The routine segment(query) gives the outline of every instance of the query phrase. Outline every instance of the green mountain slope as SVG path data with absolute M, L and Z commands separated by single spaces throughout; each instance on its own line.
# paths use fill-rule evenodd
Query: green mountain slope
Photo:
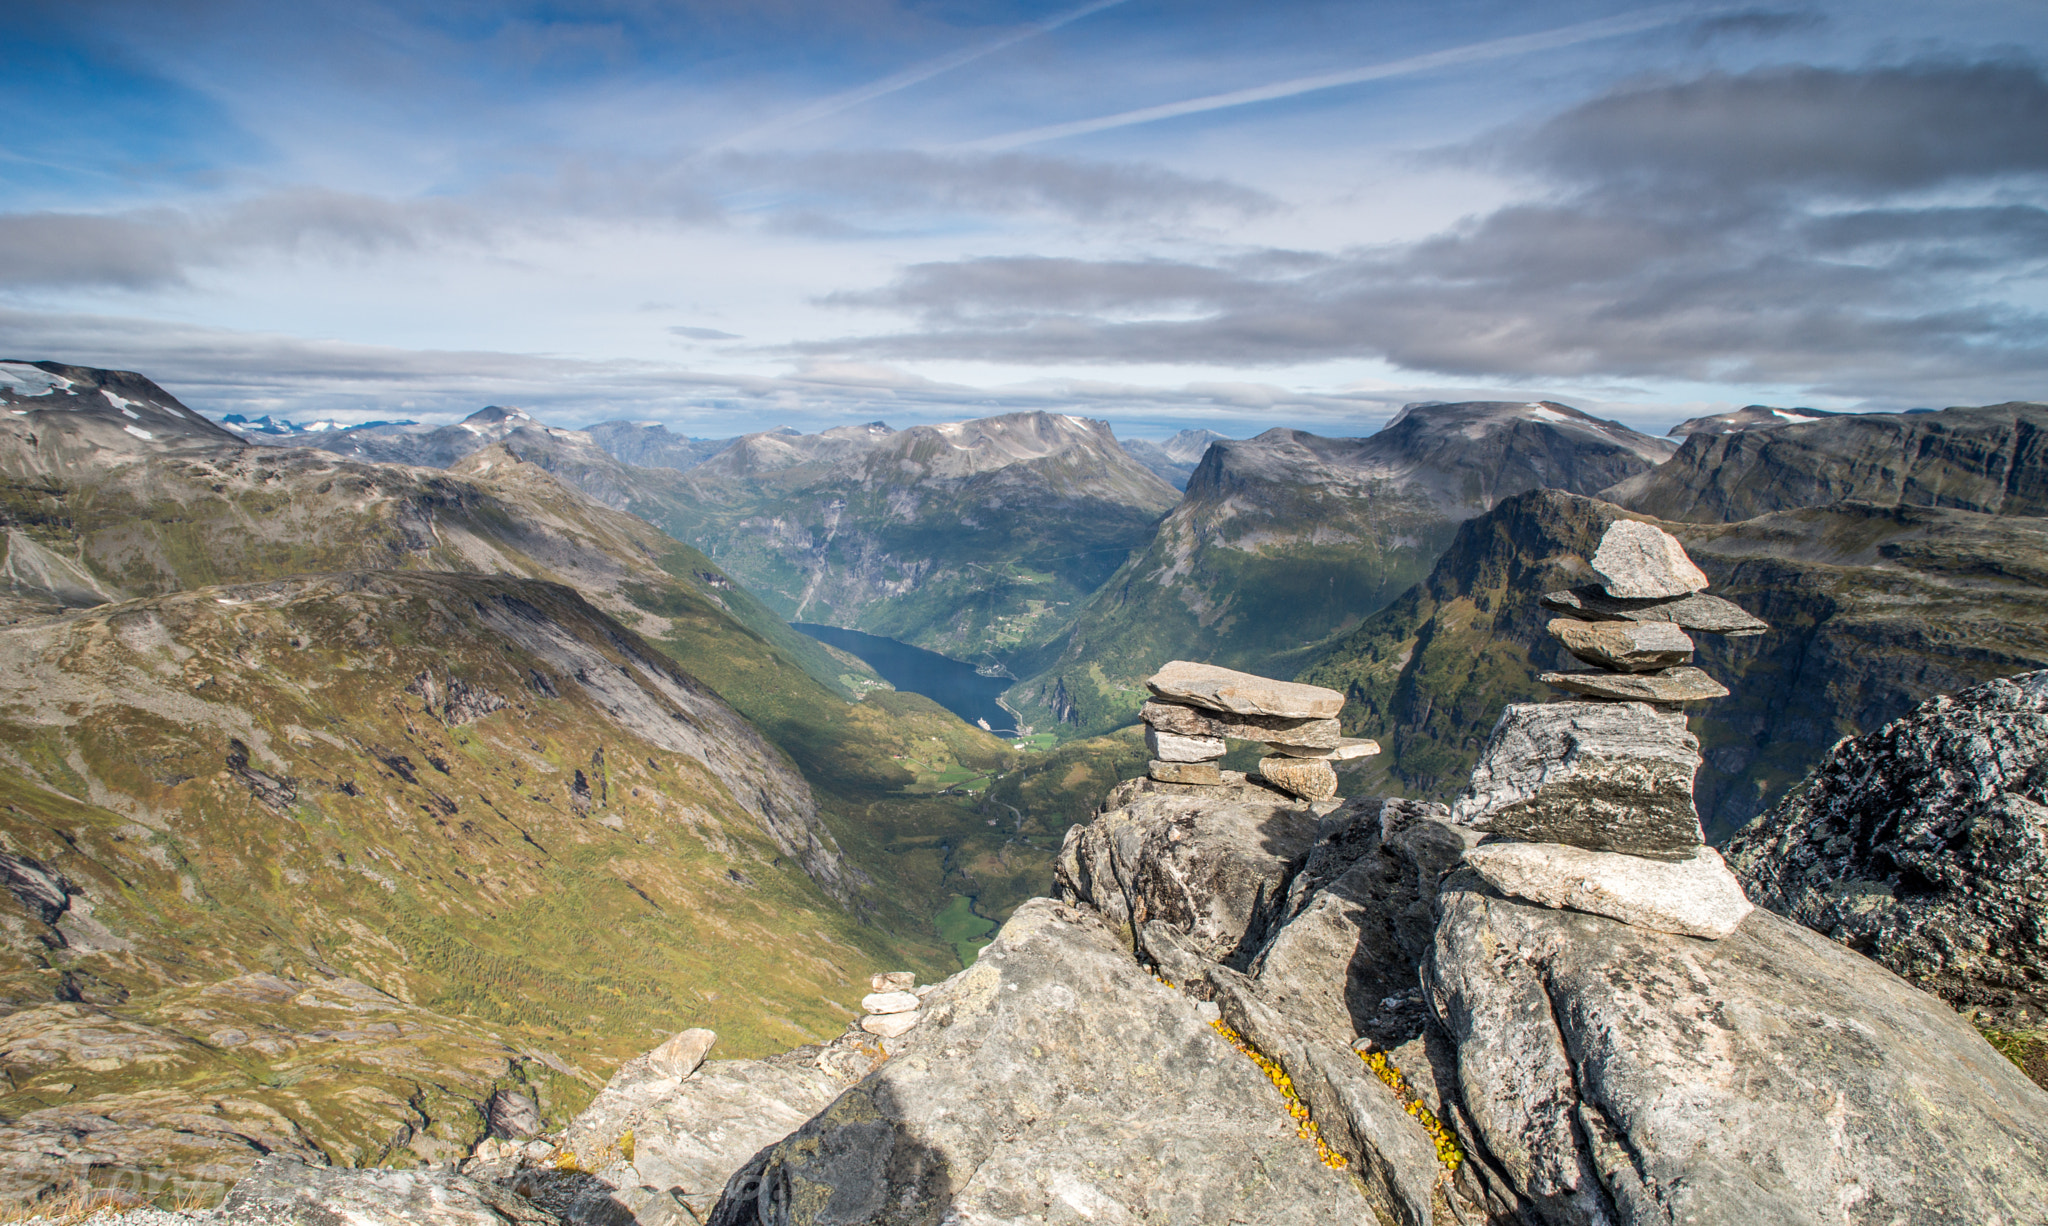
M 1141 680 L 1171 658 L 1203 659 L 1256 672 L 1285 675 L 1299 667 L 1314 644 L 1349 629 L 1423 578 L 1464 519 L 1521 490 L 1554 485 L 1587 492 L 1649 467 L 1672 446 L 1558 404 L 1482 403 L 1413 406 L 1374 437 L 1338 440 L 1280 428 L 1246 441 L 1214 441 L 1190 481 L 1183 502 L 1163 521 L 1145 552 L 1125 565 L 1083 605 L 1071 628 L 1038 650 L 1022 654 L 1014 667 L 1024 678 L 1005 699 L 1034 723 L 1084 735 L 1131 722 L 1144 697 Z

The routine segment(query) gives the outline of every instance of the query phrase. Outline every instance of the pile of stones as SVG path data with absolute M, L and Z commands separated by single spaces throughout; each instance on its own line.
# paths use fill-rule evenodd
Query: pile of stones
M 1337 716 L 1346 700 L 1340 692 L 1321 687 L 1276 680 L 1206 664 L 1172 660 L 1145 682 L 1154 698 L 1142 707 L 1151 779 L 1174 784 L 1222 786 L 1242 779 L 1219 768 L 1230 738 L 1262 743 L 1271 753 L 1257 765 L 1260 779 L 1286 793 L 1314 803 L 1332 798 L 1338 786 L 1333 762 L 1370 756 L 1381 751 L 1375 740 L 1342 737 Z
M 1542 674 L 1543 680 L 1582 697 L 1506 707 L 1463 794 L 1452 806 L 1452 820 L 1493 836 L 1466 853 L 1465 862 L 1502 893 L 1546 906 L 1599 913 L 1644 928 L 1714 939 L 1729 935 L 1753 907 L 1715 850 L 1706 846 L 1692 794 L 1700 747 L 1674 703 L 1725 695 L 1726 689 L 1689 664 L 1694 646 L 1686 630 L 1741 635 L 1762 634 L 1769 626 L 1729 601 L 1700 594 L 1707 582 L 1676 539 L 1652 525 L 1620 520 L 1609 526 L 1591 563 L 1602 584 L 1543 596 L 1544 606 L 1571 615 L 1551 622 L 1549 632 L 1599 671 Z
M 870 978 L 871 993 L 863 997 L 861 1005 L 865 1015 L 858 1024 L 861 1030 L 884 1039 L 898 1038 L 913 1029 L 923 1017 L 920 1008 L 923 995 L 932 990 L 930 985 L 919 989 L 912 971 L 877 973 Z
M 1546 630 L 1577 658 L 1596 667 L 1591 671 L 1543 672 L 1542 682 L 1590 698 L 1669 704 L 1724 697 L 1729 691 L 1691 663 L 1695 645 L 1687 630 L 1737 636 L 1761 635 L 1769 626 L 1728 600 L 1702 594 L 1710 583 L 1674 537 L 1651 524 L 1622 520 L 1610 524 L 1590 564 L 1602 584 L 1546 594 L 1539 603 L 1566 616 L 1552 620 Z

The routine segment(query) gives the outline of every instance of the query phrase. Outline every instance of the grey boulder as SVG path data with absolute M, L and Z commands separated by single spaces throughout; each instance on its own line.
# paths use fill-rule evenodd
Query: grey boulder
M 1739 637 L 1762 635 L 1770 629 L 1769 624 L 1731 601 L 1699 591 L 1682 597 L 1626 599 L 1609 595 L 1598 586 L 1588 586 L 1546 593 L 1538 600 L 1542 607 L 1589 621 L 1616 620 L 1638 622 L 1669 622 L 1685 630 Z
M 1122 803 L 1087 825 L 1070 828 L 1054 867 L 1063 898 L 1093 906 L 1130 951 L 1140 948 L 1140 933 L 1150 925 L 1172 930 L 1190 953 L 1202 960 L 1242 968 L 1264 943 L 1285 898 L 1288 883 L 1318 836 L 1318 820 L 1305 806 L 1262 788 L 1243 785 L 1181 789 L 1146 781 L 1156 792 L 1123 785 L 1111 797 Z
M 1547 625 L 1547 632 L 1564 644 L 1575 657 L 1599 667 L 1633 673 L 1657 670 L 1691 662 L 1695 645 L 1680 627 L 1668 622 L 1587 622 L 1569 618 L 1556 618 Z
M 1569 702 L 1508 705 L 1488 740 L 1466 790 L 1452 805 L 1452 821 L 1522 840 L 1673 859 L 1685 858 L 1704 842 L 1692 796 L 1692 779 L 1700 763 L 1697 739 L 1688 731 L 1683 716 L 1639 703 Z
M 1233 714 L 1304 719 L 1332 718 L 1339 714 L 1345 700 L 1341 692 L 1321 687 L 1272 679 L 1212 665 L 1183 661 L 1170 661 L 1145 682 L 1152 694 L 1176 702 Z
M 1960 1007 L 2048 1013 L 2048 670 L 1993 681 L 1934 699 L 1871 734 L 1840 742 L 1802 788 L 1735 835 L 1728 843 L 1728 859 L 1757 902 L 1862 951 Z
M 1154 699 L 1146 702 L 1141 709 L 1141 719 L 1150 727 L 1187 736 L 1224 737 L 1324 749 L 1336 745 L 1341 735 L 1339 721 L 1333 718 L 1299 718 L 1232 713 L 1198 708 Z
M 1590 563 L 1608 595 L 1626 598 L 1680 597 L 1709 587 L 1709 580 L 1689 558 L 1679 540 L 1654 525 L 1620 518 L 1609 524 Z
M 1755 1226 L 1764 1223 L 2037 1224 L 2048 1220 L 2048 1097 L 1951 1011 L 1867 958 L 1759 909 L 1726 940 L 1710 943 L 1631 927 L 1607 918 L 1504 899 L 1467 871 L 1447 878 L 1428 979 L 1435 1013 L 1456 1047 L 1457 1077 L 1471 1131 L 1544 1224 Z
M 1716 940 L 1730 935 L 1753 908 L 1741 885 L 1712 848 L 1703 847 L 1689 860 L 1667 861 L 1548 843 L 1496 843 L 1472 848 L 1463 859 L 1486 882 L 1507 895 L 1553 908 L 1567 908 L 1615 918 L 1634 927 Z
M 1620 701 L 1672 704 L 1707 700 L 1727 696 L 1730 691 L 1703 671 L 1689 666 L 1677 666 L 1656 672 L 1618 673 L 1599 671 L 1545 672 L 1538 677 L 1542 682 L 1578 695 Z
M 1237 1223 L 1369 1222 L 1372 1212 L 1350 1174 L 1325 1168 L 1300 1139 L 1275 1087 L 1206 1023 L 1197 1002 L 1155 980 L 1091 912 L 1047 900 L 1022 905 L 976 961 L 926 997 L 928 1018 L 896 1055 L 792 1135 L 765 1150 L 734 1175 L 710 1221 L 718 1226 L 859 1226 L 870 1223 Z

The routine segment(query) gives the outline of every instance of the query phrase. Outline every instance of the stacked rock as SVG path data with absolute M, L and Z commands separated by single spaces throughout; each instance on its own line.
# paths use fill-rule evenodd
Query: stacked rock
M 1337 716 L 1345 700 L 1340 691 L 1277 680 L 1206 664 L 1172 660 L 1145 682 L 1154 699 L 1143 706 L 1150 777 L 1161 782 L 1214 786 L 1227 782 L 1217 763 L 1226 753 L 1226 737 L 1259 742 L 1272 752 L 1259 762 L 1259 775 L 1267 784 L 1312 803 L 1334 797 L 1338 782 L 1332 763 L 1378 754 L 1380 746 L 1370 739 L 1342 737 Z
M 1694 644 L 1688 630 L 1739 636 L 1763 634 L 1769 626 L 1730 601 L 1703 594 L 1710 583 L 1673 536 L 1650 524 L 1618 519 L 1608 527 L 1590 564 L 1602 584 L 1546 594 L 1539 603 L 1568 616 L 1553 619 L 1546 629 L 1577 658 L 1596 667 L 1592 670 L 1542 673 L 1541 681 L 1589 698 L 1669 704 L 1727 696 L 1728 690 L 1692 664 Z
M 1706 845 L 1692 795 L 1700 745 L 1671 703 L 1725 695 L 1728 691 L 1689 663 L 1693 645 L 1685 630 L 1741 635 L 1762 634 L 1769 626 L 1728 601 L 1700 594 L 1707 582 L 1675 539 L 1653 526 L 1619 520 L 1606 531 L 1592 564 L 1604 585 L 1545 595 L 1543 605 L 1572 615 L 1551 622 L 1548 630 L 1579 658 L 1602 667 L 1598 672 L 1545 673 L 1542 680 L 1591 699 L 1508 705 L 1491 735 L 1466 791 L 1452 806 L 1452 820 L 1494 836 L 1466 853 L 1465 862 L 1501 892 L 1549 907 L 1585 911 L 1660 931 L 1717 939 L 1731 934 L 1752 906 L 1716 851 Z
M 921 1018 L 920 1006 L 923 993 L 917 990 L 913 971 L 882 972 L 871 976 L 871 993 L 863 997 L 861 1005 L 865 1015 L 858 1024 L 862 1031 L 887 1039 L 899 1037 L 917 1025 Z

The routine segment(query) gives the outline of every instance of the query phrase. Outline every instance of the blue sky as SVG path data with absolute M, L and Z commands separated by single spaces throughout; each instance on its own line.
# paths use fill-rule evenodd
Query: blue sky
M 2048 397 L 2048 6 L 2029 0 L 1728 5 L 1542 0 L 986 3 L 867 0 L 664 3 L 111 3 L 9 4 L 7 71 L 0 74 L 0 355 L 140 369 L 204 411 L 447 420 L 488 402 L 520 404 L 565 425 L 626 416 L 704 436 L 881 418 L 900 425 L 1034 407 L 1110 418 L 1128 436 L 1202 425 L 1238 435 L 1284 424 L 1332 434 L 1368 433 L 1407 400 L 1555 398 L 1659 432 L 1681 418 L 1751 402 L 1882 409 Z

